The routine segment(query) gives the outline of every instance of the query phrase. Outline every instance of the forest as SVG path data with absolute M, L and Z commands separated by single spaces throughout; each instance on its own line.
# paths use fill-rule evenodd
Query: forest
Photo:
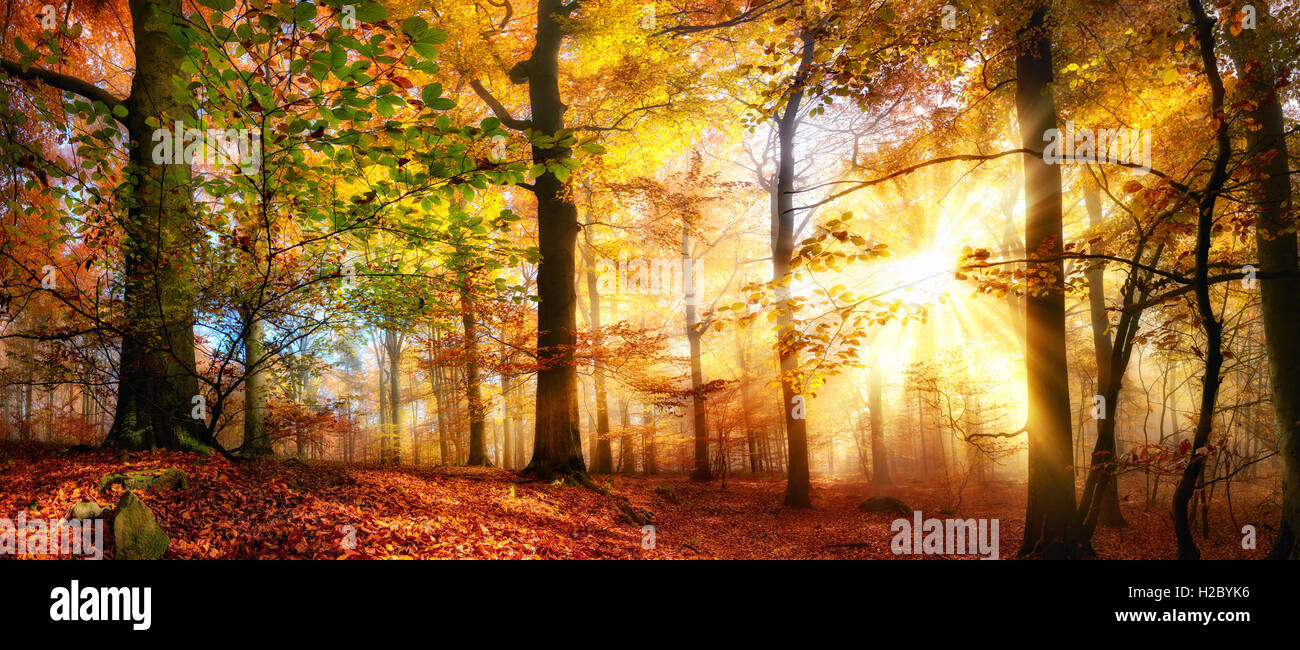
M 1300 265 L 1296 169 L 1300 2 L 1276 0 L 7 0 L 0 22 L 0 557 L 40 558 L 275 559 L 1300 559 Z

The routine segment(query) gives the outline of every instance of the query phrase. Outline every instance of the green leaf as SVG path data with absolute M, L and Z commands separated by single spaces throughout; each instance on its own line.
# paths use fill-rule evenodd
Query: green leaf
M 361 21 L 368 23 L 376 23 L 384 20 L 387 16 L 387 9 L 378 3 L 370 2 L 361 4 L 357 9 L 356 18 Z
M 124 105 L 118 104 L 113 107 L 112 112 L 115 117 L 120 118 L 124 118 L 128 116 L 128 111 Z
M 442 94 L 442 88 L 441 84 L 435 82 L 425 86 L 421 93 L 422 100 L 428 105 L 432 105 Z
M 431 44 L 421 42 L 417 42 L 412 45 L 412 47 L 415 52 L 428 59 L 435 59 L 437 56 L 437 49 Z
M 427 22 L 423 19 L 417 16 L 413 16 L 402 21 L 400 28 L 403 33 L 413 37 L 417 37 L 424 33 L 428 28 Z
M 313 20 L 317 13 L 316 6 L 310 2 L 299 2 L 294 8 L 294 22 L 301 24 L 306 23 Z
M 235 6 L 235 0 L 197 0 L 198 4 L 219 11 L 227 11 L 231 9 Z

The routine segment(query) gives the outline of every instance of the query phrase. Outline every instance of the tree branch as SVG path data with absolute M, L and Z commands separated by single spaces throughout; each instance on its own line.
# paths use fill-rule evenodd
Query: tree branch
M 106 90 L 79 78 L 66 75 L 36 67 L 29 67 L 25 68 L 19 64 L 5 59 L 0 59 L 0 67 L 9 75 L 15 78 L 40 81 L 51 87 L 76 94 L 88 100 L 103 102 L 111 110 L 117 106 L 123 105 L 123 101 L 114 96 Z
M 470 81 L 470 85 L 483 102 L 489 107 L 497 118 L 506 126 L 518 130 L 523 130 L 533 128 L 532 120 L 522 120 L 513 117 L 505 107 L 483 86 L 479 80 L 475 79 Z

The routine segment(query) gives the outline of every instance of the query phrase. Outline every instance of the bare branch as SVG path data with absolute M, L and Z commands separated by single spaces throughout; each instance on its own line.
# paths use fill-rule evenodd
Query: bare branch
M 479 80 L 475 79 L 470 81 L 470 85 L 483 102 L 491 109 L 494 114 L 505 126 L 518 130 L 524 130 L 532 128 L 533 124 L 531 120 L 523 120 L 513 117 L 507 109 L 483 86 Z

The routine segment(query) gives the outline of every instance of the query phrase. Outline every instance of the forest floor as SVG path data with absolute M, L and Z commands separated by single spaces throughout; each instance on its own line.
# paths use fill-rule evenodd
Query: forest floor
M 633 506 L 654 513 L 655 549 L 643 549 L 642 526 L 631 521 L 613 499 L 586 488 L 536 482 L 506 469 L 371 466 L 277 460 L 232 463 L 219 455 L 204 459 L 193 453 L 151 452 L 120 458 L 107 451 L 68 453 L 33 445 L 1 445 L 0 450 L 0 518 L 59 519 L 80 501 L 115 504 L 124 489 L 118 484 L 99 490 L 100 477 L 129 470 L 180 468 L 188 475 L 189 489 L 151 488 L 137 493 L 172 540 L 165 558 L 305 558 L 318 559 L 397 558 L 856 559 L 936 556 L 895 556 L 890 549 L 892 514 L 863 513 L 856 508 L 867 496 L 895 496 L 930 519 L 954 500 L 950 490 L 940 483 L 908 483 L 879 487 L 860 480 L 814 480 L 813 510 L 794 510 L 780 506 L 785 484 L 782 478 L 743 475 L 701 484 L 682 477 L 595 476 Z M 1263 523 L 1276 520 L 1275 494 L 1237 485 L 1231 515 L 1225 499 L 1217 496 L 1209 508 L 1210 538 L 1196 537 L 1206 559 L 1254 559 L 1266 556 L 1273 531 Z M 1159 507 L 1143 509 L 1141 476 L 1120 484 L 1127 527 L 1099 529 L 1093 544 L 1101 559 L 1173 559 L 1174 535 L 1167 505 L 1168 478 Z M 956 517 L 999 519 L 1000 557 L 1013 558 L 1023 530 L 1024 483 L 968 484 Z M 1239 529 L 1248 522 L 1258 527 L 1258 549 L 1242 550 Z M 107 526 L 108 555 L 112 556 L 111 526 Z

